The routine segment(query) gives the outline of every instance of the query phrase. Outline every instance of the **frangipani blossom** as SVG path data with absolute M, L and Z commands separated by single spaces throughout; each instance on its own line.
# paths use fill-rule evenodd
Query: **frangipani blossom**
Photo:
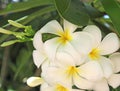
M 96 26 L 94 25 L 90 25 L 86 27 L 82 30 L 86 32 L 87 32 L 93 36 L 94 40 L 94 42 L 92 50 L 89 55 L 92 60 L 96 59 L 100 59 L 98 58 L 102 55 L 107 55 L 112 53 L 118 50 L 120 46 L 120 44 L 119 39 L 115 33 L 110 33 L 104 37 L 103 41 L 102 38 L 102 37 L 100 29 Z
M 88 56 L 89 56 L 88 59 L 94 61 L 98 62 L 101 66 L 101 67 L 103 70 L 104 75 L 107 79 L 113 72 L 113 68 L 112 65 L 113 65 L 109 59 L 103 56 L 103 55 L 107 55 L 112 53 L 118 50 L 120 45 L 119 46 L 120 42 L 119 44 L 119 39 L 115 33 L 109 33 L 109 34 L 105 36 L 105 37 L 101 42 L 102 37 L 101 32 L 99 28 L 93 25 L 88 25 L 90 26 L 85 27 L 83 31 L 90 33 L 93 37 L 94 39 L 94 43 L 91 51 Z
M 55 56 L 57 56 L 58 64 L 56 62 L 56 66 L 50 66 L 46 69 L 48 70 L 43 71 L 41 75 L 42 75 L 42 76 L 46 81 L 47 82 L 50 84 L 53 84 L 57 82 L 62 82 L 67 85 L 71 85 L 69 86 L 75 85 L 79 88 L 84 89 L 92 89 L 92 84 L 94 84 L 90 81 L 95 81 L 101 79 L 103 76 L 103 74 L 99 64 L 93 61 L 91 61 L 79 66 L 75 65 L 75 61 L 73 60 L 72 56 L 69 55 L 65 53 L 60 53 Z
M 111 55 L 109 56 L 111 57 L 109 57 L 112 63 L 113 63 L 114 69 L 114 73 L 108 78 L 104 78 L 99 81 L 95 82 L 93 86 L 93 90 L 98 91 L 109 91 L 109 85 L 113 87 L 114 88 L 118 88 L 116 87 L 120 86 L 120 74 L 117 72 L 120 72 L 120 53 L 115 53 Z
M 118 87 L 120 84 L 120 74 L 117 73 L 120 72 L 120 66 L 119 62 L 120 58 L 120 53 L 113 53 L 119 49 L 120 45 L 119 39 L 115 33 L 110 33 L 103 38 L 103 41 L 102 38 L 101 32 L 99 28 L 93 25 L 88 26 L 83 29 L 83 31 L 78 32 L 74 31 L 79 27 L 75 25 L 65 20 L 64 19 L 63 25 L 63 29 L 60 25 L 56 20 L 52 20 L 40 29 L 35 35 L 33 40 L 33 44 L 35 48 L 33 52 L 33 57 L 35 65 L 39 68 L 41 66 L 42 71 L 41 75 L 41 79 L 40 77 L 32 77 L 27 80 L 27 84 L 32 87 L 36 86 L 41 85 L 40 91 L 84 91 L 80 89 L 99 91 L 109 91 L 109 85 L 113 87 L 114 88 Z M 45 33 L 49 33 L 53 34 L 57 36 L 44 42 L 42 40 L 42 34 Z M 108 58 L 104 56 L 106 55 L 110 55 L 108 54 L 113 54 Z M 77 89 L 72 89 L 73 85 L 77 87 Z
M 72 55 L 75 54 L 73 55 L 78 57 L 77 58 L 79 57 L 80 60 L 81 56 L 80 58 L 81 55 L 78 56 L 78 55 L 77 52 L 78 53 L 80 53 L 84 55 L 88 54 L 90 52 L 93 40 L 90 34 L 86 32 L 75 32 L 75 30 L 76 30 L 78 26 L 75 25 L 65 20 L 64 20 L 63 24 L 64 28 L 64 30 L 61 26 L 56 20 L 53 20 L 51 21 L 41 28 L 34 37 L 34 40 L 33 40 L 35 48 L 40 48 L 39 46 L 41 42 L 40 41 L 42 40 L 40 36 L 39 38 L 39 34 L 48 33 L 54 34 L 58 36 L 57 37 L 50 39 L 46 41 L 45 40 L 44 46 L 47 53 L 50 59 L 55 60 L 55 56 L 59 49 L 60 52 L 61 50 L 67 52 Z M 73 57 L 75 58 L 77 57 Z M 77 55 L 75 55 L 76 54 L 77 54 Z
M 45 61 L 48 61 L 47 64 L 51 64 L 49 63 L 54 64 L 54 63 L 50 61 L 53 59 L 50 59 L 45 49 L 44 42 L 43 44 L 41 32 L 40 31 L 36 33 L 33 40 L 34 40 L 33 43 L 33 44 L 35 48 L 35 50 L 33 52 L 33 59 L 34 63 L 37 67 L 38 69 L 41 65 L 44 66 L 41 64 L 45 62 L 46 63 Z M 76 64 L 80 64 L 84 62 L 84 60 L 81 60 L 81 55 L 74 50 L 76 49 L 72 49 L 74 48 L 69 44 L 67 44 L 67 45 L 63 47 L 64 46 L 59 47 L 59 52 L 62 52 L 60 51 L 65 52 L 67 51 L 71 53 L 68 54 L 73 54 L 70 56 L 74 56 L 72 57 L 76 60 Z M 55 60 L 54 61 L 55 63 Z
M 43 80 L 42 78 L 38 77 L 31 77 L 29 78 L 28 78 L 27 82 L 28 86 L 33 87 L 35 87 L 41 85 L 40 90 L 41 91 L 83 91 L 85 90 L 73 89 L 72 87 L 64 85 L 60 83 L 59 82 L 53 85 L 50 85 Z
M 64 85 L 60 83 L 57 83 L 53 85 L 49 85 L 46 83 L 41 85 L 41 90 L 39 91 L 83 91 L 85 90 L 75 89 L 74 89 L 70 86 Z

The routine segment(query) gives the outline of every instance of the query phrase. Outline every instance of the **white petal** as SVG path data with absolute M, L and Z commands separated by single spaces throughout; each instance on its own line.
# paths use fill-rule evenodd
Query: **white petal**
M 59 35 L 59 32 L 63 31 L 62 27 L 61 26 L 56 20 L 53 20 L 49 22 L 44 26 L 40 29 L 41 34 L 42 33 L 49 33 Z
M 109 91 L 109 87 L 106 80 L 104 79 L 100 80 L 102 81 L 96 82 L 95 81 L 94 90 L 95 91 Z
M 35 49 L 40 50 L 44 50 L 43 45 L 42 37 L 40 31 L 38 31 L 35 35 L 33 39 L 33 44 L 35 48 Z
M 71 55 L 71 56 L 74 60 L 75 64 L 78 65 L 82 64 L 85 60 L 84 61 L 84 56 L 82 54 L 78 53 L 78 52 L 69 42 L 65 45 L 61 45 L 58 50 L 59 52 L 63 52 L 68 54 Z
M 83 91 L 85 90 L 73 89 L 70 91 Z
M 118 88 L 116 87 L 120 86 L 120 74 L 113 74 L 113 76 L 112 74 L 108 80 L 109 85 L 113 87 L 114 88 Z
M 45 90 L 48 86 L 49 87 L 48 83 L 44 82 L 45 83 L 41 84 L 40 89 L 40 91 L 44 91 L 44 88 Z
M 91 35 L 89 33 L 85 32 L 75 32 L 73 35 L 73 40 L 71 41 L 70 42 L 75 49 L 80 53 L 84 54 L 88 54 L 91 50 L 93 45 L 93 39 Z
M 98 45 L 101 41 L 102 37 L 100 29 L 96 26 L 94 25 L 89 25 L 82 30 L 91 34 L 95 40 L 95 42 L 93 46 L 94 48 L 98 46 Z
M 59 68 L 55 67 L 48 67 L 46 71 L 43 71 L 41 75 L 42 75 L 42 76 L 46 81 L 47 82 L 50 84 L 52 84 L 52 85 L 58 82 L 60 82 L 70 86 L 72 85 L 72 81 L 71 78 L 67 78 L 66 74 L 67 75 L 65 72 L 66 69 Z
M 119 39 L 115 33 L 109 33 L 108 36 L 107 34 L 105 38 L 104 38 L 99 46 L 99 48 L 101 51 L 101 55 L 107 55 L 112 53 L 118 50 L 120 46 Z
M 49 67 L 45 68 L 48 70 L 42 72 L 41 74 L 42 78 L 44 78 L 46 82 L 50 84 L 54 84 L 58 81 L 60 80 L 58 80 L 60 76 L 58 78 L 57 76 L 58 74 L 61 75 L 61 71 L 59 72 L 57 68 L 53 67 Z M 57 75 L 56 73 L 57 71 Z M 51 79 L 52 79 L 52 80 L 51 81 Z
M 120 53 L 118 52 L 119 53 L 115 53 L 111 55 L 110 55 L 109 59 L 110 58 L 115 68 L 114 67 L 115 73 L 120 72 Z
M 47 85 L 43 86 L 42 84 L 41 89 L 41 91 L 58 91 L 58 89 L 56 89 L 57 85 L 60 85 L 67 89 L 67 91 L 72 91 L 72 90 L 71 86 L 67 86 L 58 82 L 59 83 L 57 83 L 53 85 Z M 82 91 L 81 89 L 80 91 Z M 59 90 L 60 90 L 60 89 L 59 88 Z M 76 90 L 75 89 L 75 91 L 76 91 Z M 79 91 L 79 90 L 78 89 L 78 91 Z
M 109 59 L 104 57 L 101 57 L 99 61 L 98 59 L 98 61 L 100 64 L 103 71 L 104 77 L 107 78 L 111 76 L 112 73 L 113 75 L 113 65 Z
M 47 70 L 50 65 L 50 61 L 48 59 L 46 60 L 42 63 L 41 68 L 42 72 Z
M 46 56 L 42 51 L 38 50 L 34 50 L 33 53 L 33 60 L 34 64 L 38 67 L 36 68 L 39 68 L 41 64 L 45 61 L 47 57 Z
M 84 64 L 79 67 L 80 72 L 79 75 L 89 80 L 94 81 L 101 79 L 103 77 L 103 73 L 100 66 L 98 62 L 94 61 L 90 61 Z
M 66 53 L 62 52 L 58 52 L 56 56 L 57 60 L 57 62 L 58 62 L 60 67 L 64 67 L 75 66 L 75 62 L 72 57 L 72 56 Z
M 69 30 L 70 32 L 74 32 L 77 28 L 78 26 L 71 23 L 66 20 L 64 20 L 64 30 Z
M 40 88 L 40 91 L 54 91 L 54 87 L 45 82 L 45 83 L 42 84 Z
M 81 77 L 77 76 L 73 78 L 73 79 L 75 86 L 76 86 L 81 89 L 90 89 L 88 90 L 92 89 L 93 85 L 93 83 Z
M 28 77 L 27 84 L 28 86 L 33 87 L 37 86 L 43 83 L 44 82 L 42 78 L 38 77 L 30 77 L 29 79 Z
M 47 87 L 39 91 L 54 91 L 54 88 L 50 86 L 48 87 Z
M 58 38 L 54 38 L 49 40 L 48 40 L 44 43 L 45 49 L 46 52 L 50 60 L 54 61 L 55 59 L 56 53 L 59 46 L 60 45 L 58 41 Z

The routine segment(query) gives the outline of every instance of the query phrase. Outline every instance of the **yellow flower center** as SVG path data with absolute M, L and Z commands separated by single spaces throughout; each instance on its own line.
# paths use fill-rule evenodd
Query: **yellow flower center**
M 67 88 L 59 84 L 57 84 L 55 91 L 69 91 Z
M 72 77 L 76 76 L 78 72 L 78 68 L 74 66 L 72 66 L 68 67 L 68 69 L 66 71 L 66 72 L 68 75 L 68 77 Z
M 72 37 L 69 31 L 67 30 L 63 32 L 59 32 L 60 38 L 59 37 L 59 42 L 63 43 L 61 44 L 66 44 L 68 41 L 72 40 Z
M 89 57 L 93 60 L 99 59 L 100 57 L 100 50 L 98 48 L 94 48 L 89 54 Z

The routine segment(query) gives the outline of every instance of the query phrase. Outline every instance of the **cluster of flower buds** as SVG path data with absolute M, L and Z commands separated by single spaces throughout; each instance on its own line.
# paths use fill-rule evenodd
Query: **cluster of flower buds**
M 80 27 L 65 20 L 63 20 L 63 29 L 61 26 L 56 20 L 52 20 L 40 29 L 35 35 L 33 40 L 33 44 L 35 48 L 33 52 L 33 57 L 34 63 L 37 67 L 37 68 L 41 67 L 42 71 L 40 75 L 40 77 L 32 77 L 28 78 L 27 83 L 29 86 L 34 87 L 40 85 L 41 85 L 40 90 L 41 91 L 83 91 L 87 90 L 100 91 L 110 91 L 109 86 L 116 88 L 120 85 L 120 73 L 119 75 L 120 69 L 120 53 L 116 51 L 120 48 L 120 43 L 119 39 L 115 33 L 110 33 L 103 38 L 100 30 L 97 26 L 93 25 L 89 25 L 85 27 L 82 31 L 76 31 L 76 29 Z M 42 35 L 45 33 L 52 34 L 56 35 L 54 37 L 43 42 Z

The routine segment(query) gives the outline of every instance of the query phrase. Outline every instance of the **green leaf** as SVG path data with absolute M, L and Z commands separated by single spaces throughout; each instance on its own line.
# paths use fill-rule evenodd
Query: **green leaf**
M 115 32 L 120 36 L 120 8 L 116 1 L 114 0 L 100 0 L 106 12 L 110 17 L 115 28 L 116 28 Z
M 4 15 L 5 14 L 18 12 L 30 9 L 36 7 L 46 5 L 50 5 L 54 2 L 51 0 L 28 0 L 30 1 L 17 3 L 10 4 L 3 10 L 0 11 L 0 15 Z
M 83 4 L 85 5 L 88 15 L 89 13 L 90 18 L 98 18 L 104 15 L 102 14 L 104 13 L 102 13 L 95 8 L 91 5 L 86 3 Z
M 60 15 L 67 20 L 73 23 L 74 24 L 81 26 L 82 25 L 87 25 L 88 21 L 89 21 L 89 17 L 86 12 L 86 10 L 83 3 L 81 2 L 79 1 L 81 0 L 55 0 L 55 5 Z
M 0 45 L 2 47 L 4 47 L 14 44 L 18 42 L 22 42 L 19 40 L 13 40 L 5 42 Z
M 32 53 L 31 51 L 26 49 L 27 48 L 22 48 L 17 56 L 17 61 L 16 59 L 17 65 L 16 63 L 17 68 L 16 73 L 14 75 L 14 81 L 20 74 L 21 73 L 26 73 L 22 70 L 27 67 L 25 66 L 28 66 L 28 63 L 32 62 L 30 60 Z M 28 70 L 29 70 L 29 69 L 28 68 Z
M 26 24 L 36 18 L 43 15 L 44 14 L 49 13 L 56 10 L 55 9 L 53 6 L 49 6 L 47 7 L 46 7 L 42 9 L 32 13 L 33 14 L 31 14 L 26 18 L 19 23 L 23 24 Z

